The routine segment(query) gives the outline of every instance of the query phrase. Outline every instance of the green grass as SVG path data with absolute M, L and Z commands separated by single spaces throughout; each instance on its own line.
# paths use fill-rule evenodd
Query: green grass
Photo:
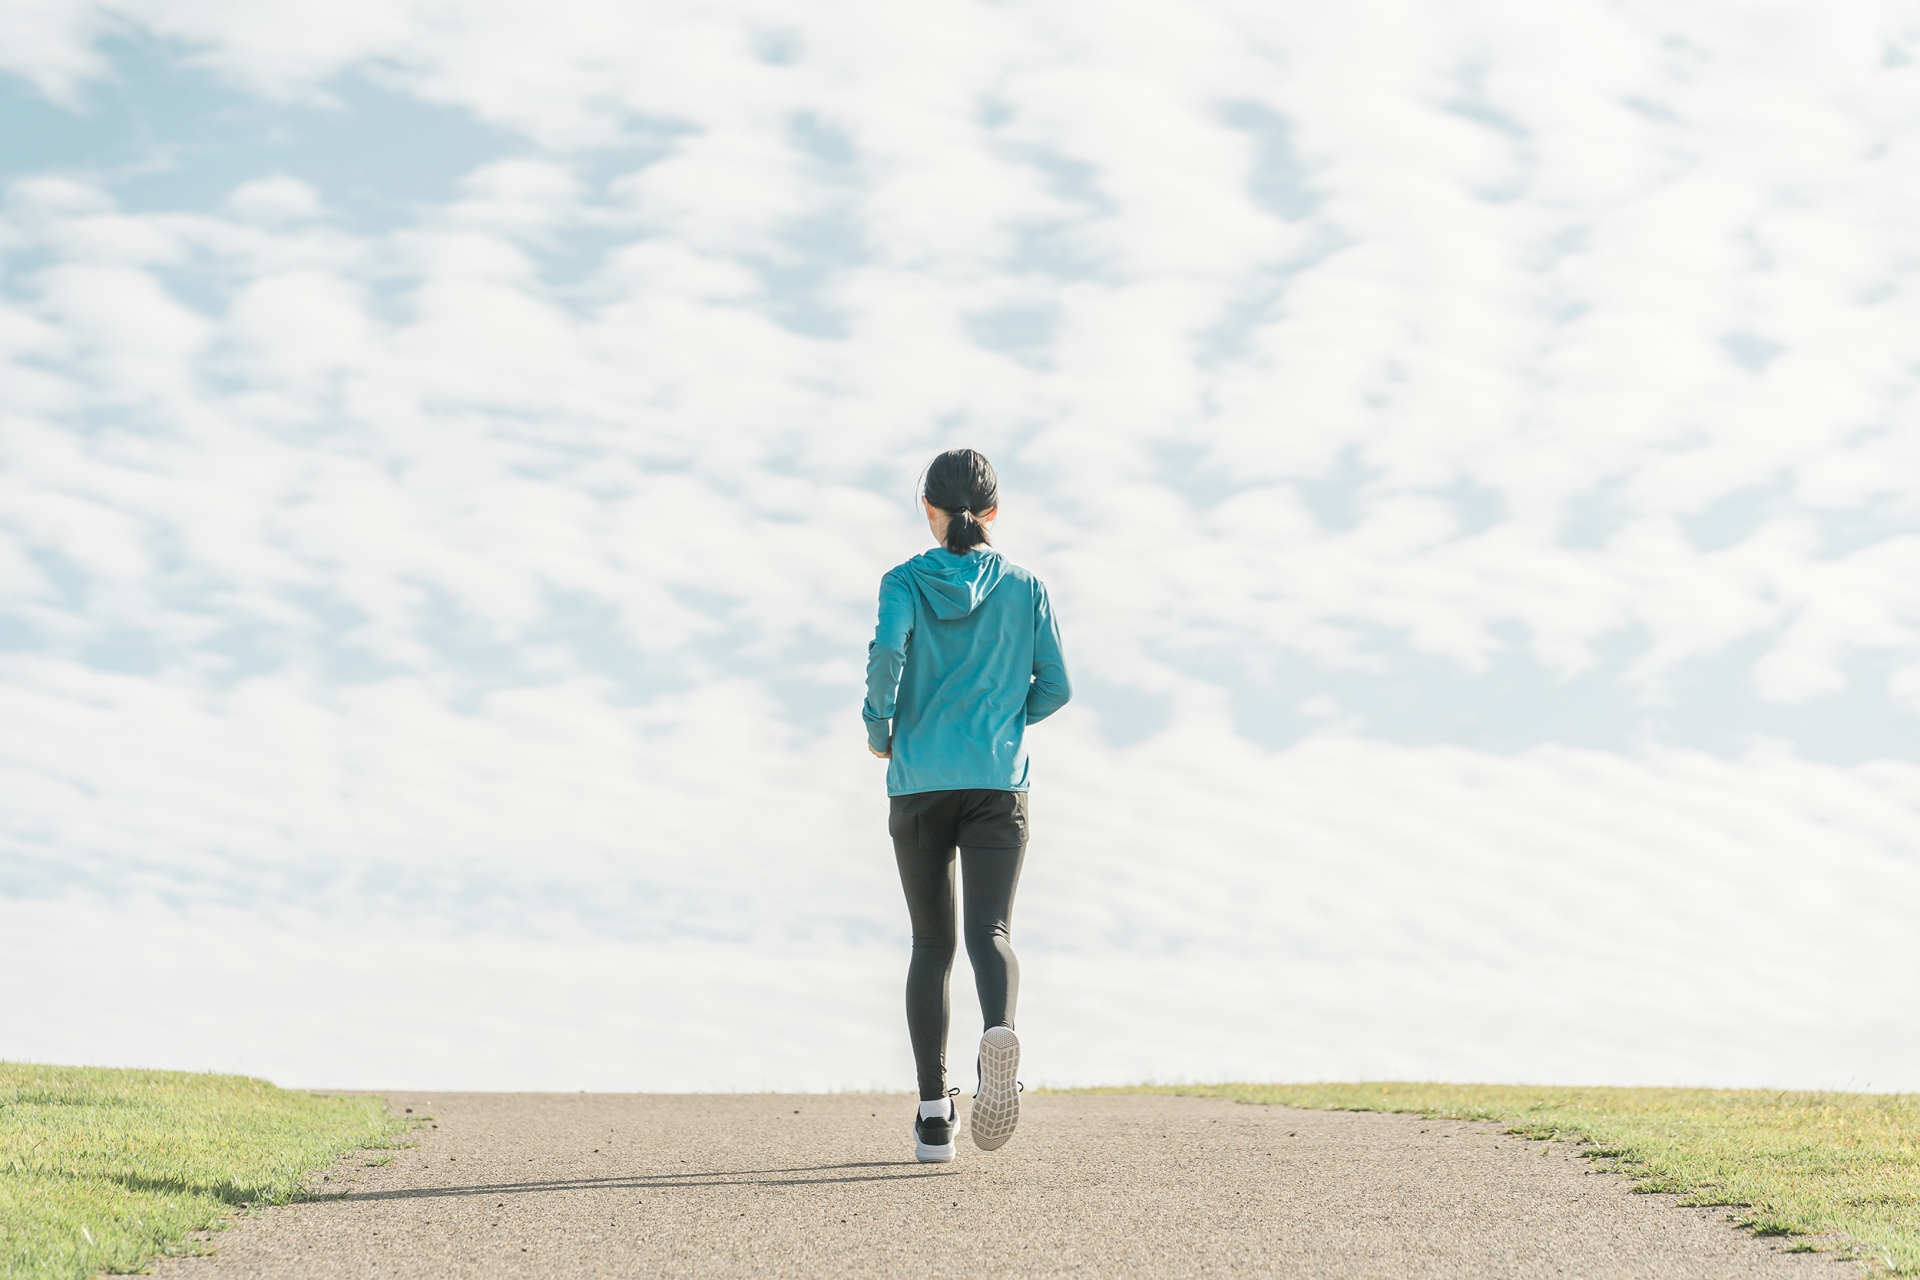
M 104 1272 L 138 1272 L 154 1255 L 195 1251 L 192 1233 L 219 1228 L 238 1208 L 286 1202 L 301 1195 L 307 1176 L 354 1148 L 387 1145 L 409 1125 L 391 1118 L 380 1098 L 321 1098 L 244 1077 L 157 1071 L 59 1067 L 0 1063 L 0 1277 L 85 1278 Z
M 1163 1093 L 1319 1109 L 1384 1111 L 1499 1122 L 1513 1135 L 1589 1143 L 1588 1154 L 1609 1163 L 1643 1191 L 1676 1193 L 1684 1204 L 1731 1207 L 1736 1221 L 1762 1235 L 1824 1237 L 1800 1242 L 1806 1248 L 1833 1248 L 1897 1274 L 1920 1274 L 1920 1095 L 1682 1089 L 1363 1083 L 1357 1084 L 1151 1086 L 1074 1092 Z

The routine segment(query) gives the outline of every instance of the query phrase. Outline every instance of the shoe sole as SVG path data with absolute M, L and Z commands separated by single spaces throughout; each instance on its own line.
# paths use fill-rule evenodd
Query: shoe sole
M 916 1158 L 921 1163 L 938 1163 L 951 1162 L 955 1157 L 955 1144 L 950 1142 L 942 1146 L 932 1146 L 916 1141 Z
M 982 1150 L 995 1150 L 1007 1142 L 1017 1126 L 1019 1115 L 1019 1096 L 1017 1080 L 1020 1053 L 1018 1037 L 1010 1027 L 997 1026 L 987 1030 L 981 1039 L 979 1051 L 979 1088 L 970 1111 L 969 1126 L 974 1144 Z

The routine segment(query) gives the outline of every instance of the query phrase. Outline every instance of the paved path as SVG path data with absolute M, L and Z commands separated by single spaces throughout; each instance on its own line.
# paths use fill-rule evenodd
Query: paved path
M 612 1095 L 389 1094 L 392 1105 L 435 1120 L 382 1168 L 352 1157 L 329 1175 L 345 1198 L 268 1210 L 215 1237 L 216 1257 L 165 1262 L 157 1273 L 172 1280 L 228 1280 L 232 1277 L 957 1276 L 1131 1276 L 1272 1275 L 1324 1278 L 1765 1277 L 1853 1280 L 1858 1270 L 1820 1255 L 1795 1255 L 1731 1228 L 1723 1210 L 1680 1209 L 1667 1197 L 1634 1194 L 1563 1144 L 1524 1142 L 1486 1126 L 1380 1114 L 1309 1112 L 1198 1099 L 1028 1095 L 1019 1132 L 1001 1152 L 979 1153 L 962 1135 L 959 1159 L 946 1166 L 913 1163 L 909 1098 L 885 1095 Z

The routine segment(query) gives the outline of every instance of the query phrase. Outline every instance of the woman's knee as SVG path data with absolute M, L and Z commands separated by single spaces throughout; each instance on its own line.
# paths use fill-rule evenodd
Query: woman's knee
M 982 956 L 990 954 L 1011 954 L 1010 931 L 1004 923 L 996 923 L 990 926 L 967 929 L 964 935 L 969 956 Z
M 917 955 L 924 955 L 951 960 L 955 954 L 957 941 L 954 933 L 949 931 L 934 933 L 921 933 L 917 932 L 912 935 L 912 951 Z

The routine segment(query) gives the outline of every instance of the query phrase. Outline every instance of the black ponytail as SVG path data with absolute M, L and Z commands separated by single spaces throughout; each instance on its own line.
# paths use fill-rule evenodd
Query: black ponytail
M 935 458 L 925 473 L 922 491 L 927 502 L 949 513 L 944 546 L 954 554 L 965 554 L 977 545 L 990 545 L 990 538 L 978 515 L 996 507 L 998 502 L 997 475 L 985 457 L 970 448 L 946 451 Z

